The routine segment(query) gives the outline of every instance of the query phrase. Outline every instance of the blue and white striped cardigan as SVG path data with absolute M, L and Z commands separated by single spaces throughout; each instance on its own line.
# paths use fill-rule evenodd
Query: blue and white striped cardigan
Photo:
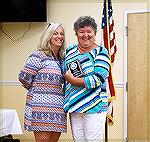
M 103 111 L 107 111 L 108 107 L 108 96 L 106 93 L 106 81 L 108 77 L 109 73 L 110 63 L 110 58 L 107 51 L 104 47 L 100 46 L 99 46 L 91 51 L 84 54 L 81 54 L 78 49 L 76 44 L 73 45 L 73 44 L 68 47 L 66 51 L 65 66 L 65 70 L 68 70 L 68 64 L 77 59 L 80 63 L 82 69 L 85 86 L 78 86 L 72 85 L 66 81 L 65 86 L 65 96 L 64 109 L 66 112 L 73 113 L 71 112 L 78 113 L 98 113 Z

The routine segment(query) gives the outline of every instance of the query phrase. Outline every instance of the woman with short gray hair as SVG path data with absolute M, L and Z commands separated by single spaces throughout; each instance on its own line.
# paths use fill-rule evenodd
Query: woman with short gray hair
M 94 18 L 87 16 L 80 16 L 74 24 L 74 30 L 77 37 L 78 43 L 76 44 L 72 44 L 66 49 L 65 68 L 66 72 L 65 76 L 66 82 L 65 87 L 65 97 L 64 110 L 69 113 L 72 131 L 73 139 L 74 137 L 75 142 L 102 142 L 104 139 L 104 131 L 105 127 L 106 115 L 108 108 L 108 96 L 106 92 L 106 81 L 108 77 L 109 73 L 110 63 L 110 58 L 106 49 L 102 46 L 97 45 L 95 42 L 95 38 L 97 30 L 97 25 Z

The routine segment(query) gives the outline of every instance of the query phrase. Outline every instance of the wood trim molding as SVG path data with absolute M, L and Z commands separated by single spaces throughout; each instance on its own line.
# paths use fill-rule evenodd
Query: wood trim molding
M 0 86 L 21 86 L 21 83 L 17 81 L 9 80 L 5 81 L 0 81 Z M 124 86 L 123 82 L 117 82 L 116 84 L 115 82 L 115 87 L 118 88 L 123 88 Z

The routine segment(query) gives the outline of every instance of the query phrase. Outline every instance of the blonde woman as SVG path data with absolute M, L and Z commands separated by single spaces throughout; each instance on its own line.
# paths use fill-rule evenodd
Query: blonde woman
M 33 131 L 35 138 L 36 142 L 57 142 L 62 132 L 66 132 L 67 127 L 66 124 L 66 114 L 63 109 L 64 99 L 64 93 L 63 86 L 64 82 L 63 69 L 63 64 L 65 45 L 65 40 L 64 29 L 61 24 L 57 23 L 49 23 L 45 29 L 41 37 L 39 46 L 37 51 L 33 53 L 27 58 L 26 63 L 22 70 L 20 71 L 19 76 L 19 81 L 23 84 L 21 85 L 29 91 L 26 98 L 26 102 L 24 122 L 24 126 L 25 130 L 29 131 Z

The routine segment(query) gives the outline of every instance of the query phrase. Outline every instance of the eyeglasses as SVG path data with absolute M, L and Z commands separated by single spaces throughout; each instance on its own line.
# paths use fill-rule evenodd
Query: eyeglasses
M 49 23 L 46 29 L 46 32 L 47 30 L 51 24 L 52 23 Z

